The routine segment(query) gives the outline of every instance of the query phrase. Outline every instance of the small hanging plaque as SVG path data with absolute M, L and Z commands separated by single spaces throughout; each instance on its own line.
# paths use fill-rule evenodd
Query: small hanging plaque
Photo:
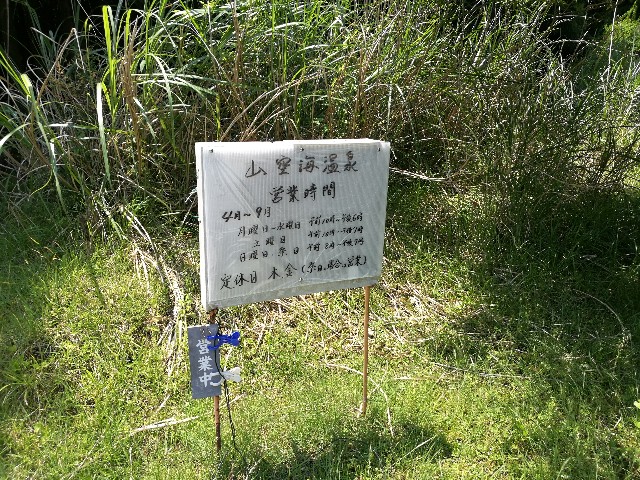
M 219 369 L 220 361 L 219 348 L 212 348 L 215 342 L 213 338 L 217 333 L 219 327 L 215 324 L 188 327 L 189 360 L 191 376 L 192 398 L 196 399 L 219 396 L 221 395 L 222 389 L 223 378 Z

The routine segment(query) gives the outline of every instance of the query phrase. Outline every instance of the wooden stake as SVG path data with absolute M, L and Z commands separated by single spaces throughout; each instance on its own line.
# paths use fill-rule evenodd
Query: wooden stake
M 220 396 L 214 396 L 214 418 L 216 438 L 216 452 L 220 453 L 221 449 L 221 435 L 220 412 Z M 209 312 L 209 323 L 213 324 L 217 315 L 218 309 L 214 309 Z
M 370 286 L 364 286 L 364 332 L 363 347 L 364 351 L 363 368 L 363 399 L 359 411 L 359 416 L 364 416 L 366 413 L 368 397 L 368 350 L 369 328 L 369 315 L 370 293 Z
M 215 420 L 216 442 L 216 451 L 219 453 L 221 450 L 221 435 L 220 412 L 220 396 L 214 396 L 214 416 Z

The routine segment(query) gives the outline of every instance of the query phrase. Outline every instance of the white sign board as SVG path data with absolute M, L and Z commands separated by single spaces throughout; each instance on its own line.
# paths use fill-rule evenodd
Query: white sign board
M 200 229 L 201 279 L 202 302 L 206 310 L 322 291 L 373 285 L 381 274 L 390 148 L 390 143 L 366 139 L 354 140 L 330 140 L 232 143 L 196 143 Z

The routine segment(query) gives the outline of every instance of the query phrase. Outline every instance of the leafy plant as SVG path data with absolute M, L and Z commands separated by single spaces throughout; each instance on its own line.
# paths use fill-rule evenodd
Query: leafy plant
M 147 224 L 159 213 L 190 223 L 194 205 L 194 141 L 199 140 L 233 141 L 296 138 L 377 137 L 393 142 L 397 167 L 439 176 L 456 190 L 480 186 L 496 197 L 498 220 L 511 230 L 531 208 L 529 198 L 549 199 L 536 207 L 545 216 L 560 198 L 595 189 L 617 189 L 637 163 L 636 95 L 627 87 L 637 80 L 634 55 L 611 55 L 606 65 L 591 62 L 587 72 L 561 58 L 547 35 L 553 28 L 551 11 L 541 2 L 494 4 L 482 1 L 466 9 L 434 1 L 375 3 L 360 7 L 316 1 L 303 3 L 281 0 L 264 5 L 248 1 L 229 3 L 211 2 L 192 9 L 179 2 L 151 1 L 141 10 L 104 7 L 100 17 L 88 19 L 60 41 L 41 37 L 43 69 L 20 74 L 3 53 L 2 149 L 12 174 L 20 178 L 18 189 L 28 177 L 55 188 L 61 201 L 80 204 L 89 233 L 128 223 L 132 203 L 148 205 L 148 210 L 135 213 Z M 614 38 L 628 38 L 629 27 L 619 24 Z M 586 80 L 592 87 L 578 89 Z

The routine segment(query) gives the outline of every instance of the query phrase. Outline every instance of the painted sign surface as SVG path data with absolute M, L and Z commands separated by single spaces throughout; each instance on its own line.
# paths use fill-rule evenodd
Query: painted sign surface
M 214 341 L 210 338 L 217 334 L 218 328 L 214 323 L 210 325 L 196 326 L 188 327 L 189 360 L 191 377 L 192 398 L 196 399 L 209 397 L 220 396 L 222 388 L 223 378 L 219 370 L 220 360 L 219 349 L 211 350 L 209 347 L 214 345 Z
M 364 139 L 344 140 L 225 143 L 196 143 L 200 229 L 201 281 L 202 300 L 205 310 L 336 289 L 358 287 L 375 284 L 381 272 L 384 237 L 390 145 L 385 142 Z

